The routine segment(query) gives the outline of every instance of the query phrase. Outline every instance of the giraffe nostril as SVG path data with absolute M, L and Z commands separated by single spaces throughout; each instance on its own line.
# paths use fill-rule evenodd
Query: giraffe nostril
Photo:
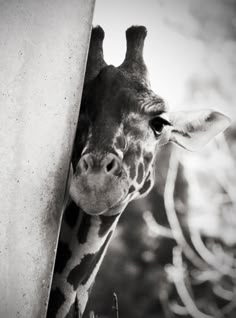
M 112 159 L 110 163 L 107 164 L 106 168 L 106 172 L 110 173 L 111 171 L 112 173 L 112 169 L 113 171 L 117 166 L 117 165 L 114 159 Z
M 112 154 L 109 154 L 106 158 L 105 162 L 104 163 L 104 169 L 106 173 L 112 175 L 110 174 L 117 175 L 118 175 L 120 171 L 121 167 L 120 160 L 119 158 Z
M 87 171 L 89 168 L 89 166 L 86 160 L 84 160 L 86 159 L 82 160 L 82 167 L 83 169 L 81 170 Z
M 118 175 L 121 169 L 121 163 L 119 158 L 115 155 L 111 154 L 108 154 L 102 159 L 95 158 L 93 154 L 87 154 L 82 157 L 81 158 L 78 164 L 78 174 L 87 175 L 91 173 L 103 173 L 111 175 Z
M 93 165 L 93 161 L 91 156 L 89 155 L 84 155 L 80 160 L 78 165 L 78 169 L 81 171 L 79 172 L 86 173 L 91 169 Z

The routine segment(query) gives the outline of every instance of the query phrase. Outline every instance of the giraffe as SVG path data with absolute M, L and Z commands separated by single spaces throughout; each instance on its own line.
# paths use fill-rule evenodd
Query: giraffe
M 162 98 L 152 91 L 143 57 L 144 42 L 147 32 L 145 26 L 133 26 L 126 30 L 127 49 L 124 61 L 120 66 L 107 65 L 103 57 L 103 47 L 104 31 L 99 25 L 92 30 L 81 108 L 72 158 L 72 169 L 68 203 L 63 217 L 48 308 L 47 318 L 62 318 L 81 317 L 85 308 L 94 281 L 120 216 L 130 201 L 144 196 L 151 190 L 154 179 L 154 169 L 155 155 L 160 147 L 170 141 L 190 150 L 198 150 L 216 135 L 228 127 L 230 122 L 229 118 L 218 112 L 208 110 L 189 112 L 170 112 Z

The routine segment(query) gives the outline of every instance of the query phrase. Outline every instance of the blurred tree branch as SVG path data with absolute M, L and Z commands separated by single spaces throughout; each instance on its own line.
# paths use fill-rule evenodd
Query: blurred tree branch
M 236 307 L 236 260 L 233 252 L 226 251 L 221 244 L 214 242 L 210 248 L 204 243 L 199 229 L 193 228 L 188 228 L 191 245 L 187 241 L 180 221 L 175 206 L 178 201 L 175 197 L 175 190 L 178 174 L 180 159 L 178 149 L 173 149 L 170 155 L 168 168 L 164 190 L 164 202 L 167 218 L 171 229 L 158 224 L 150 211 L 145 211 L 143 214 L 144 221 L 153 237 L 161 237 L 174 239 L 178 245 L 173 248 L 173 264 L 165 267 L 169 280 L 173 283 L 180 298 L 184 306 L 175 301 L 169 301 L 169 307 L 173 314 L 186 316 L 189 315 L 194 318 L 208 318 L 225 317 L 231 313 Z M 235 192 L 235 187 L 232 179 L 218 169 L 216 169 L 215 176 L 220 185 L 223 190 L 219 195 L 218 200 L 213 202 L 215 210 L 219 212 L 221 207 L 226 204 L 235 207 L 235 199 L 233 195 Z M 216 304 L 206 304 L 206 310 L 212 314 L 203 313 L 199 308 L 198 304 L 199 300 L 194 297 L 194 292 L 191 290 L 194 285 L 203 283 L 210 282 L 213 294 L 228 303 L 219 309 Z M 229 169 L 233 169 L 235 165 L 226 141 L 223 137 L 217 141 L 219 153 L 226 152 L 230 164 Z M 233 287 L 228 289 L 223 286 L 226 276 L 231 279 Z M 191 265 L 183 265 L 183 253 Z
M 216 318 L 214 317 L 206 314 L 198 310 L 197 305 L 196 307 L 195 301 L 191 296 L 186 286 L 185 281 L 185 280 L 187 276 L 186 268 L 184 266 L 182 258 L 182 251 L 181 247 L 177 246 L 173 249 L 173 265 L 166 268 L 168 275 L 175 285 L 177 291 L 182 301 L 185 306 L 187 313 L 191 315 L 194 318 Z

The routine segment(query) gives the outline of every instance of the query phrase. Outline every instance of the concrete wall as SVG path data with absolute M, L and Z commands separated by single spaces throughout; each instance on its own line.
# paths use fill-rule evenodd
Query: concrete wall
M 95 0 L 0 0 L 0 318 L 26 318 L 44 317 L 47 305 L 48 292 L 50 284 L 63 202 L 66 190 L 66 185 L 72 145 L 77 122 L 90 31 Z

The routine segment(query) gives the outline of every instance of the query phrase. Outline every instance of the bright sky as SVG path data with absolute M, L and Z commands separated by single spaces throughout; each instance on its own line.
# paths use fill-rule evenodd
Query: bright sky
M 148 67 L 153 90 L 158 94 L 165 98 L 172 110 L 179 109 L 213 108 L 229 115 L 235 120 L 236 94 L 235 95 L 236 76 L 236 1 L 231 0 L 129 0 L 97 0 L 94 19 L 94 25 L 100 24 L 105 30 L 104 54 L 107 64 L 120 65 L 125 55 L 125 30 L 132 25 L 145 25 L 149 31 L 146 39 L 144 57 Z

